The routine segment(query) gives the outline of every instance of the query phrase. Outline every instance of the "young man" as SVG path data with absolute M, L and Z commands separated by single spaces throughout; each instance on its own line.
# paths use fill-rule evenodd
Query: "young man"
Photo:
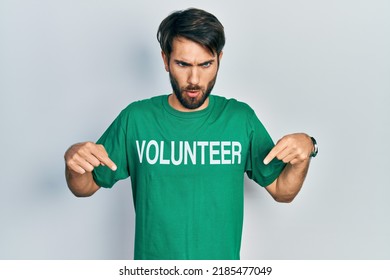
M 243 219 L 243 189 L 244 173 L 266 189 L 277 202 L 290 202 L 299 192 L 309 167 L 310 157 L 316 154 L 315 139 L 300 133 L 285 136 L 274 145 L 269 135 L 250 107 L 233 99 L 210 95 L 216 80 L 225 40 L 223 27 L 216 17 L 202 10 L 189 9 L 171 14 L 160 24 L 158 35 L 165 69 L 169 74 L 174 93 L 132 103 L 120 113 L 96 144 L 92 142 L 79 143 L 72 146 L 65 153 L 67 182 L 70 189 L 76 196 L 91 196 L 101 187 L 111 188 L 115 182 L 130 176 L 131 180 L 136 217 L 134 259 L 239 259 Z

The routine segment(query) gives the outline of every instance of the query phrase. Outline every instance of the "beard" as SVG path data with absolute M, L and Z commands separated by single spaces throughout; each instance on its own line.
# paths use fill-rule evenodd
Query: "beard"
M 196 85 L 189 85 L 185 87 L 180 87 L 177 81 L 169 71 L 169 75 L 172 88 L 175 95 L 183 107 L 193 110 L 198 108 L 203 105 L 206 100 L 209 96 L 215 84 L 217 75 L 217 73 L 212 80 L 208 83 L 206 88 Z M 190 97 L 184 94 L 185 91 L 200 91 L 199 96 L 195 97 Z

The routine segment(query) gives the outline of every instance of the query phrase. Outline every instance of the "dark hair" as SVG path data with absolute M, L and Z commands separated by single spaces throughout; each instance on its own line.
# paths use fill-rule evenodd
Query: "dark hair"
M 172 50 L 173 40 L 178 37 L 183 37 L 200 44 L 210 50 L 211 53 L 219 55 L 223 48 L 225 43 L 224 27 L 215 16 L 203 10 L 192 8 L 186 10 L 174 12 L 164 19 L 159 26 L 157 34 L 157 38 L 160 44 L 162 50 L 169 59 Z

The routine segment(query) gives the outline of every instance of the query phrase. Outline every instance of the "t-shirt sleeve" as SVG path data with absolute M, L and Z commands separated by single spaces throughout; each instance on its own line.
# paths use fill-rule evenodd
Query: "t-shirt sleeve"
M 261 186 L 265 187 L 271 184 L 280 174 L 286 165 L 281 161 L 276 158 L 271 161 L 267 166 L 263 162 L 264 159 L 274 146 L 274 143 L 264 126 L 253 112 L 253 114 L 249 122 L 250 131 L 251 137 L 249 154 L 248 155 L 246 165 L 246 171 L 247 175 Z
M 102 166 L 96 167 L 93 171 L 93 177 L 97 185 L 101 187 L 107 188 L 111 188 L 117 181 L 128 178 L 130 175 L 129 168 L 129 164 L 127 158 L 127 152 L 126 129 L 125 129 L 127 120 L 126 119 L 126 114 L 122 111 L 121 113 L 113 122 L 103 134 L 97 143 L 103 145 L 107 152 L 109 157 L 117 166 L 117 170 L 113 171 L 106 166 Z

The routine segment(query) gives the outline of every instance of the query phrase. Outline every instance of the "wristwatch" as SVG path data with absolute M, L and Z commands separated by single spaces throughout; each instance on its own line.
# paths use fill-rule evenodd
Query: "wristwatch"
M 312 141 L 313 145 L 313 150 L 310 155 L 310 157 L 315 157 L 318 153 L 318 147 L 317 142 L 314 137 L 310 137 Z

